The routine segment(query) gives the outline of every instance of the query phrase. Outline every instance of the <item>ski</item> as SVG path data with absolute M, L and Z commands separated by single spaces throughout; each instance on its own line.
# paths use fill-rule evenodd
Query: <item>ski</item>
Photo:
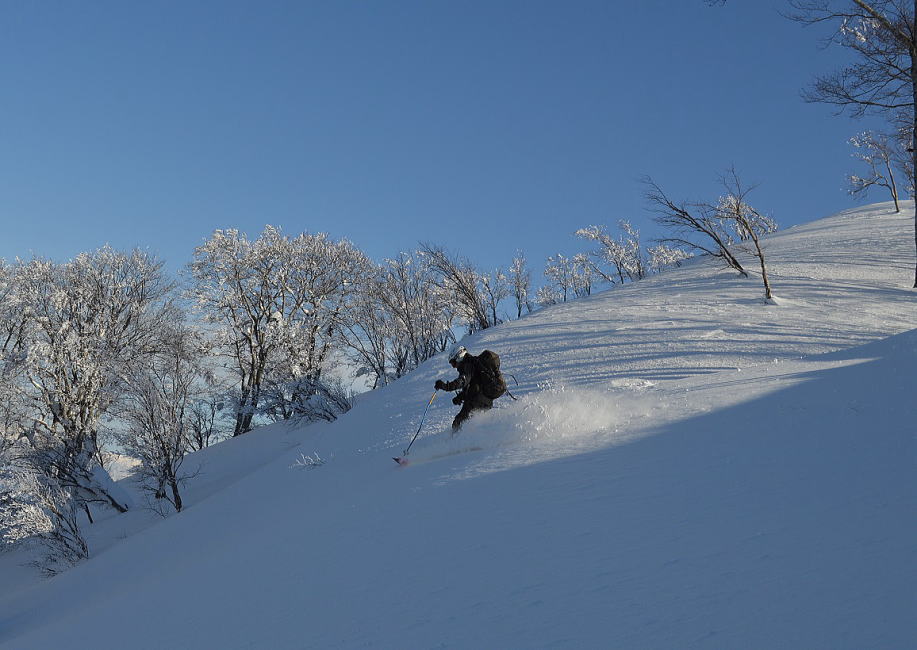
M 425 463 L 435 461 L 454 456 L 467 453 L 481 451 L 484 449 L 479 446 L 470 446 L 464 448 L 456 449 L 432 455 L 426 457 L 422 456 L 412 461 L 405 457 L 391 457 L 399 466 L 407 466 L 413 463 Z

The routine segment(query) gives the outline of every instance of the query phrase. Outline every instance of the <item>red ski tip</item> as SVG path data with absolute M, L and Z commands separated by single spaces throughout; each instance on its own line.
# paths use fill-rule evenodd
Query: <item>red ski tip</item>
M 394 461 L 401 466 L 405 466 L 409 463 L 408 459 L 401 457 L 393 457 Z

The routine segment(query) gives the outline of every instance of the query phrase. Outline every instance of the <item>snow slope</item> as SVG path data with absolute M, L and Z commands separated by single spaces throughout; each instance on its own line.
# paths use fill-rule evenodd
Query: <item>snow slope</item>
M 0 556 L 0 648 L 826 648 L 913 648 L 917 643 L 917 413 L 913 397 L 917 367 L 917 296 L 909 287 L 913 266 L 913 217 L 896 215 L 884 204 L 847 212 L 772 236 L 766 241 L 777 304 L 764 305 L 759 279 L 744 279 L 703 261 L 630 285 L 533 314 L 464 341 L 473 352 L 494 348 L 519 382 L 493 412 L 474 419 L 454 441 L 445 433 L 456 410 L 442 394 L 434 404 L 407 469 L 390 462 L 413 436 L 435 379 L 451 375 L 442 357 L 387 388 L 366 395 L 339 422 L 296 430 L 275 425 L 202 452 L 192 460 L 201 467 L 182 514 L 154 522 L 142 511 L 109 517 L 92 529 L 94 558 L 53 580 L 37 581 L 15 567 L 15 555 Z M 327 463 L 311 470 L 292 468 L 297 458 L 318 453 Z

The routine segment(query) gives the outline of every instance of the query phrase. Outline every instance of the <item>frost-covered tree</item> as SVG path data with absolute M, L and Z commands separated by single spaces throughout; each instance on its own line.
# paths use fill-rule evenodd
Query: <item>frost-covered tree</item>
M 19 360 L 16 356 L 22 349 L 31 315 L 28 305 L 23 300 L 22 294 L 17 284 L 17 271 L 19 267 L 9 264 L 4 260 L 0 258 L 0 362 L 6 364 L 13 363 Z
M 664 244 L 660 244 L 653 247 L 648 247 L 647 251 L 649 258 L 649 265 L 652 272 L 658 273 L 665 268 L 671 266 L 679 266 L 681 262 L 691 257 L 690 254 L 679 248 L 671 247 Z
M 741 242 L 753 241 L 756 236 L 761 236 L 776 232 L 779 228 L 777 223 L 770 215 L 761 214 L 736 194 L 738 185 L 727 188 L 727 193 L 719 198 L 717 205 L 717 210 L 721 219 L 730 226 L 736 239 Z
M 482 276 L 468 260 L 464 258 L 451 256 L 443 247 L 423 243 L 420 253 L 424 256 L 433 272 L 438 286 L 451 298 L 457 313 L 464 321 L 469 333 L 484 330 L 494 325 L 487 295 L 482 286 Z
M 557 255 L 548 257 L 544 271 L 544 275 L 549 281 L 550 286 L 554 288 L 554 293 L 560 301 L 566 302 L 571 293 L 573 293 L 575 284 L 575 274 L 573 260 L 559 253 Z M 549 294 L 546 291 L 541 297 L 547 298 Z M 544 305 L 546 303 L 540 300 L 539 302 Z
M 416 367 L 433 356 L 441 352 L 452 339 L 451 329 L 454 317 L 454 306 L 452 298 L 437 282 L 436 271 L 430 264 L 430 258 L 420 253 L 410 254 L 402 253 L 395 258 L 385 260 L 382 269 L 382 281 L 375 298 L 391 316 L 396 326 L 391 336 L 402 340 L 392 342 L 390 348 L 394 351 L 407 348 L 409 362 L 404 371 Z
M 410 354 L 410 346 L 406 338 L 394 334 L 401 329 L 397 319 L 384 306 L 381 299 L 384 294 L 386 285 L 384 271 L 380 269 L 376 276 L 363 283 L 360 291 L 348 307 L 348 316 L 345 320 L 342 330 L 344 343 L 357 367 L 356 377 L 371 376 L 373 382 L 371 388 L 387 385 L 390 379 L 400 377 L 406 371 Z
M 915 195 L 914 168 L 912 164 L 912 154 L 911 149 L 913 138 L 912 126 L 906 114 L 898 112 L 892 120 L 894 130 L 890 137 L 893 141 L 892 148 L 893 167 L 905 181 L 904 190 L 907 197 L 913 199 Z
M 98 502 L 123 512 L 131 505 L 128 497 L 111 479 L 103 467 L 101 424 L 124 394 L 131 369 L 154 350 L 158 331 L 175 317 L 171 299 L 172 284 L 162 271 L 162 263 L 145 252 L 122 253 L 106 247 L 61 264 L 39 258 L 4 266 L 0 272 L 0 330 L 4 340 L 0 364 L 2 435 L 0 450 L 0 505 L 3 535 L 7 541 L 40 540 L 48 553 L 42 567 L 51 572 L 63 561 L 72 562 L 88 556 L 88 548 L 79 529 L 80 512 L 93 521 L 89 505 Z
M 452 341 L 452 326 L 454 318 L 454 306 L 451 296 L 438 285 L 436 276 L 425 255 L 401 252 L 397 257 L 385 260 L 373 277 L 363 283 L 356 297 L 350 304 L 344 330 L 344 339 L 353 359 L 361 366 L 361 374 L 373 376 L 373 387 L 384 385 L 390 380 L 401 376 L 441 351 Z
M 848 176 L 849 194 L 856 197 L 865 197 L 871 187 L 884 187 L 889 191 L 895 205 L 895 211 L 900 212 L 898 200 L 898 190 L 894 172 L 895 148 L 895 141 L 884 134 L 869 131 L 865 131 L 849 139 L 848 142 L 855 150 L 852 156 L 866 165 L 868 171 L 864 177 L 854 173 Z
M 622 232 L 621 241 L 624 251 L 624 268 L 629 278 L 633 281 L 643 279 L 647 274 L 647 264 L 645 256 L 640 240 L 640 232 L 632 226 L 630 222 L 626 220 L 621 220 L 618 225 Z
M 259 401 L 261 388 L 270 355 L 281 343 L 276 319 L 272 319 L 276 304 L 282 300 L 275 279 L 282 261 L 275 258 L 270 249 L 271 240 L 280 239 L 280 233 L 272 228 L 265 228 L 264 241 L 250 242 L 245 234 L 233 229 L 215 231 L 209 240 L 195 250 L 195 258 L 190 267 L 194 282 L 190 294 L 208 322 L 218 326 L 216 341 L 231 359 L 239 378 L 234 436 L 249 431 Z
M 528 314 L 532 311 L 533 307 L 530 295 L 531 293 L 531 273 L 527 267 L 527 262 L 523 251 L 518 251 L 511 264 L 509 274 L 509 279 L 511 287 L 511 291 L 517 311 L 517 319 L 521 318 L 524 308 Z
M 193 402 L 191 406 L 190 433 L 189 437 L 192 451 L 197 451 L 208 447 L 224 438 L 224 431 L 221 425 L 221 416 L 224 412 L 225 402 L 225 396 L 216 390 L 216 386 L 211 384 L 209 388 Z
M 274 391 L 273 406 L 280 405 L 279 417 L 293 417 L 296 405 L 302 403 L 310 396 L 301 394 L 317 384 L 331 359 L 331 353 L 337 344 L 347 304 L 370 267 L 364 255 L 345 240 L 333 242 L 324 234 L 302 234 L 294 238 L 286 237 L 276 228 L 267 226 L 257 240 L 249 241 L 246 235 L 236 230 L 217 230 L 207 242 L 196 249 L 191 269 L 194 282 L 190 294 L 207 320 L 218 326 L 217 343 L 230 360 L 239 382 L 235 400 L 236 421 L 234 436 L 250 431 L 255 414 L 259 412 L 263 390 L 269 381 Z
M 480 284 L 490 316 L 490 320 L 493 326 L 502 322 L 497 313 L 500 302 L 511 295 L 508 278 L 502 269 L 497 269 L 491 273 L 485 273 L 480 275 Z
M 545 307 L 557 304 L 561 301 L 561 296 L 556 287 L 553 285 L 544 285 L 539 288 L 536 293 L 536 301 L 540 306 Z
M 22 463 L 8 463 L 0 466 L 0 545 L 9 547 L 38 541 L 44 549 L 43 557 L 35 561 L 35 565 L 47 574 L 52 575 L 80 561 L 89 557 L 89 547 L 81 531 L 79 523 L 79 501 L 74 497 L 73 490 L 62 485 L 44 472 Z
M 293 299 L 280 310 L 280 326 L 284 336 L 280 352 L 268 376 L 273 386 L 281 386 L 288 406 L 283 418 L 314 418 L 316 401 L 327 401 L 329 390 L 333 394 L 334 379 L 326 376 L 326 372 L 338 363 L 342 349 L 341 332 L 348 317 L 347 308 L 359 293 L 360 286 L 374 274 L 375 266 L 363 253 L 346 240 L 333 242 L 324 234 L 312 235 L 304 234 L 289 240 L 288 260 L 280 281 L 291 290 L 287 297 Z
M 122 424 L 115 437 L 127 454 L 141 461 L 137 473 L 142 487 L 157 499 L 166 500 L 180 513 L 183 506 L 180 485 L 188 476 L 181 471 L 186 454 L 195 448 L 194 429 L 195 417 L 193 406 L 206 392 L 208 384 L 208 372 L 203 364 L 204 338 L 181 321 L 167 325 L 161 332 L 161 344 L 154 353 L 142 359 L 132 367 L 127 378 L 128 390 L 118 410 Z
M 11 265 L 0 259 L 0 464 L 4 460 L 3 451 L 12 446 L 21 433 L 23 424 L 27 419 L 23 397 L 18 389 L 18 385 L 23 379 L 26 339 L 31 320 L 31 313 L 28 305 L 23 302 L 16 276 L 17 266 Z
M 852 61 L 836 72 L 818 78 L 806 94 L 806 100 L 834 105 L 858 118 L 872 111 L 885 115 L 892 122 L 904 121 L 903 127 L 912 136 L 909 145 L 908 177 L 913 178 L 917 163 L 917 145 L 913 139 L 917 129 L 917 3 L 900 0 L 789 0 L 795 12 L 791 17 L 805 24 L 827 23 L 837 26 L 829 41 L 847 49 L 853 54 Z M 914 224 L 914 244 L 917 252 L 917 207 L 915 207 Z M 917 260 L 915 260 L 913 287 L 917 289 Z
M 162 262 L 144 252 L 122 253 L 106 247 L 94 252 L 82 254 L 64 265 L 38 258 L 21 264 L 16 274 L 21 298 L 32 316 L 23 369 L 23 381 L 17 383 L 22 398 L 30 403 L 30 421 L 24 432 L 30 443 L 33 463 L 81 503 L 102 502 L 123 512 L 129 507 L 101 466 L 100 423 L 126 389 L 126 378 L 131 368 L 154 349 L 159 332 L 176 314 L 170 298 L 173 286 L 163 272 Z
M 626 220 L 620 220 L 618 224 L 621 234 L 616 237 L 607 232 L 605 226 L 591 226 L 576 231 L 576 236 L 596 243 L 600 246 L 589 254 L 603 265 L 611 267 L 611 273 L 605 273 L 599 264 L 593 264 L 593 270 L 605 280 L 612 283 L 616 281 L 623 284 L 627 280 L 636 281 L 647 275 L 647 264 L 646 257 L 640 242 L 640 233 Z
M 590 259 L 589 255 L 583 253 L 575 254 L 572 260 L 573 268 L 573 288 L 574 292 L 577 297 L 583 297 L 591 295 L 592 288 L 596 274 L 594 266 Z
M 760 213 L 747 203 L 747 195 L 754 188 L 747 188 L 743 186 L 735 169 L 732 168 L 721 178 L 726 194 L 720 197 L 716 210 L 718 218 L 725 223 L 730 224 L 739 239 L 744 242 L 750 241 L 752 245 L 748 250 L 758 260 L 765 292 L 765 298 L 769 300 L 773 298 L 767 270 L 764 249 L 760 237 L 777 230 L 777 224 L 773 219 Z
M 624 257 L 622 248 L 618 240 L 608 233 L 604 225 L 594 225 L 576 231 L 575 235 L 586 240 L 598 242 L 599 246 L 597 250 L 592 251 L 588 254 L 597 260 L 603 265 L 611 266 L 614 270 L 609 273 L 603 270 L 601 265 L 593 263 L 593 269 L 604 281 L 614 284 L 616 280 L 613 274 L 617 272 L 617 281 L 621 283 L 625 282 L 624 265 L 616 263 Z
M 264 394 L 264 410 L 275 414 L 274 419 L 283 419 L 310 422 L 323 421 L 333 421 L 353 407 L 353 393 L 340 378 L 326 375 L 320 378 L 301 377 L 297 379 L 298 384 L 291 389 L 288 385 L 283 391 L 279 391 L 275 385 L 270 383 L 266 386 Z M 282 413 L 282 418 L 276 414 Z

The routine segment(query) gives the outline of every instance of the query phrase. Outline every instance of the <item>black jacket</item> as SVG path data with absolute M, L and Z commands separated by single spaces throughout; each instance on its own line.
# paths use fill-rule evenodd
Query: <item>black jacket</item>
M 460 390 L 458 397 L 461 401 L 477 406 L 487 408 L 493 405 L 493 400 L 483 394 L 481 385 L 483 369 L 477 358 L 470 354 L 465 354 L 456 367 L 459 373 L 459 377 L 449 382 L 444 383 L 443 390 L 451 391 Z

